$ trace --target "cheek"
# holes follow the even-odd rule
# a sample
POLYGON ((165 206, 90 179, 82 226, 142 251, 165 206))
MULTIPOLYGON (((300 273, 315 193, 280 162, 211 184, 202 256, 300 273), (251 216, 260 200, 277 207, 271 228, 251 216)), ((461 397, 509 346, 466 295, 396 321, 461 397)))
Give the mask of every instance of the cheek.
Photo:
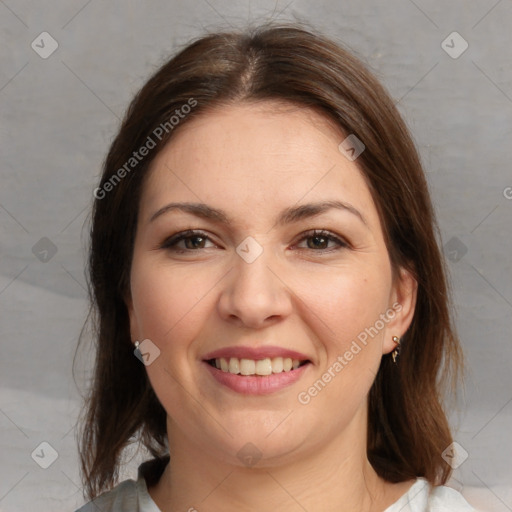
POLYGON ((302 300, 307 308, 322 321, 325 336, 324 341, 333 348, 341 349, 348 344, 367 328, 374 325, 380 314, 386 310, 390 290, 387 275, 383 269, 367 266, 354 266, 341 269, 331 269, 327 272, 310 274, 297 281, 297 294, 302 300))
POLYGON ((368 267, 339 270, 320 280, 318 274, 315 281, 323 286, 312 287, 309 279, 301 285, 304 301, 310 310, 310 318, 314 334, 318 336, 320 351, 325 351, 321 363, 320 375, 316 375, 303 390, 299 403, 308 405, 308 417, 325 416, 327 409, 334 420, 330 423, 333 427, 325 427, 336 429, 351 418, 364 401, 378 371, 382 355, 382 339, 385 329, 376 331, 371 329, 379 322, 380 315, 386 311, 390 289, 390 279, 384 268, 368 267))
POLYGON ((178 344, 181 339, 188 340, 187 330, 191 330, 200 323, 194 321, 201 312, 202 302, 206 303, 208 291, 212 289, 218 280, 213 272, 198 272, 195 268, 176 267, 156 263, 135 261, 132 270, 131 287, 135 317, 140 337, 148 338, 161 347, 174 339, 178 344))

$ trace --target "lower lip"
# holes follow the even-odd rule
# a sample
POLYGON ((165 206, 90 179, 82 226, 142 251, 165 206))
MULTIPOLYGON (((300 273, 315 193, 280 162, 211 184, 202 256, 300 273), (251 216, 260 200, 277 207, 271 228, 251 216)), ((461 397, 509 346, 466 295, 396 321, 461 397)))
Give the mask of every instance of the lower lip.
POLYGON ((203 361, 208 370, 216 381, 236 392, 247 395, 264 395, 273 393, 293 384, 299 380, 310 365, 310 363, 307 363, 294 370, 273 374, 266 376, 244 376, 223 371, 212 366, 208 363, 203 361))

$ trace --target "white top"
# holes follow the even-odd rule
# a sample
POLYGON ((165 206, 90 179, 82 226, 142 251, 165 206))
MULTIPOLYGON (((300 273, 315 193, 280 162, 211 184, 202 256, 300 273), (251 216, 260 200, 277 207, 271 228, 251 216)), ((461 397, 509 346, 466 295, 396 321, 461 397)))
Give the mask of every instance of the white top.
MULTIPOLYGON (((137 481, 130 479, 122 482, 109 491, 101 495, 91 502, 83 506, 75 512, 120 512, 161 512, 149 494, 144 475, 151 470, 154 461, 147 461, 139 466, 137 481)), ((426 479, 419 477, 407 492, 403 495, 393 504, 382 512, 475 512, 474 508, 470 506, 461 494, 456 490, 446 486, 438 486, 432 487, 426 479)), ((165 466, 160 461, 159 465, 160 475, 165 466)), ((154 478, 160 476, 153 474, 154 478)))

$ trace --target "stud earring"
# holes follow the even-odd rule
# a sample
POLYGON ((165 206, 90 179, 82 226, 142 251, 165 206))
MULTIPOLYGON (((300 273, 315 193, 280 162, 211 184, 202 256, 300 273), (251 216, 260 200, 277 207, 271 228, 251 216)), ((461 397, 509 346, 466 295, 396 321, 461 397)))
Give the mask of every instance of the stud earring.
POLYGON ((396 360, 400 353, 400 338, 396 336, 393 336, 392 340, 397 344, 397 347, 393 350, 392 354, 393 362, 397 365, 396 360))
POLYGON ((134 355, 141 361, 143 361, 142 354, 139 347, 140 344, 139 341, 135 341, 134 346, 134 355))

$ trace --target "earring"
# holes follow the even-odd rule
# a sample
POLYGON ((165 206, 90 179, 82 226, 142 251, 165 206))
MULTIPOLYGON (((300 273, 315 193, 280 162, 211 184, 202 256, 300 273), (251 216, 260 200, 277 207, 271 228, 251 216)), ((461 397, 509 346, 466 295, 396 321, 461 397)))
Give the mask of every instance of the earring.
POLYGON ((397 365, 396 360, 400 353, 400 338, 396 336, 393 336, 392 339, 397 345, 397 346, 392 353, 393 362, 397 365))
POLYGON ((135 347, 134 352, 133 352, 136 357, 142 362, 143 362, 143 359, 142 354, 139 347, 140 344, 139 341, 135 341, 134 345, 135 347))

